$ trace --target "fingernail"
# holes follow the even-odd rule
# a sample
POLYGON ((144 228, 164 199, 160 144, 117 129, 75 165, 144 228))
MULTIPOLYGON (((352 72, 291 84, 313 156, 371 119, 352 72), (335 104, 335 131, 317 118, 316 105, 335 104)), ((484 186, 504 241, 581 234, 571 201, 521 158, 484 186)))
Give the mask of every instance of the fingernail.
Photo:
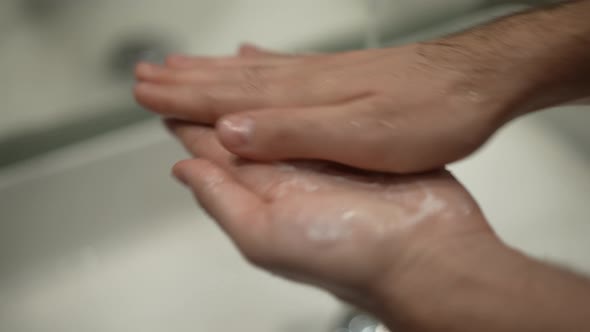
POLYGON ((219 128, 219 132, 224 143, 229 146, 236 147, 242 146, 248 144, 254 130, 254 122, 251 118, 245 117, 236 117, 229 119, 225 119, 220 122, 219 128))

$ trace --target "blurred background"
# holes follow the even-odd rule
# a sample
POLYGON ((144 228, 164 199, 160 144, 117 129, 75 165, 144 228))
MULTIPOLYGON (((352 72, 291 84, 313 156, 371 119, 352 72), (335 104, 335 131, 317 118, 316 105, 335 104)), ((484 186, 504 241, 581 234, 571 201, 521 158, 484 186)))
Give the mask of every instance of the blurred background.
MULTIPOLYGON (((139 59, 160 61, 169 51, 213 55, 233 53, 240 42, 250 42, 281 51, 333 52, 370 46, 399 44, 436 37, 543 3, 539 1, 460 0, 140 0, 1 0, 0 11, 0 332, 236 331, 287 332, 309 331, 374 332, 377 324, 366 316, 347 316, 344 307, 328 295, 308 287, 292 284, 249 267, 215 226, 194 203, 190 195, 169 177, 170 166, 187 156, 153 116, 139 109, 131 97, 132 67, 139 59)), ((499 234, 510 244, 532 255, 590 274, 590 203, 590 108, 570 107, 550 110, 518 120, 502 130, 486 147, 469 159, 451 167, 476 197, 499 234)))

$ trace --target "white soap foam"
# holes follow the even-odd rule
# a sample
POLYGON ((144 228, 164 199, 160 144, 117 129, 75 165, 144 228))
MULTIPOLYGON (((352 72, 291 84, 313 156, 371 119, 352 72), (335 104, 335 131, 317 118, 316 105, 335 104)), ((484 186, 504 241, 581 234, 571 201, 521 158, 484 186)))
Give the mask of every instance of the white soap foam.
POLYGON ((310 181, 299 177, 295 177, 289 180, 281 182, 278 186, 276 190, 276 197, 281 198, 293 192, 300 192, 302 191, 308 193, 312 193, 318 191, 320 188, 320 186, 310 181))
POLYGON ((429 190, 425 190, 425 197, 422 201, 417 212, 408 215, 402 220, 405 226, 411 226, 421 222, 433 216, 442 212, 446 208, 447 204, 446 202, 432 194, 429 190))
POLYGON ((330 242, 344 240, 352 236, 354 224, 360 221, 359 216, 360 214, 357 210, 351 209, 345 211, 340 214, 340 218, 335 217, 328 220, 324 219, 314 221, 307 226, 307 235, 309 239, 313 241, 330 242))
POLYGON ((317 222, 310 224, 307 233, 308 238, 313 241, 330 242, 336 241, 348 238, 352 235, 352 229, 347 225, 343 225, 338 223, 332 222, 317 222))
POLYGON ((223 176, 219 175, 211 175, 207 177, 206 176, 205 181, 207 189, 211 190, 215 190, 219 185, 224 183, 225 180, 223 176))

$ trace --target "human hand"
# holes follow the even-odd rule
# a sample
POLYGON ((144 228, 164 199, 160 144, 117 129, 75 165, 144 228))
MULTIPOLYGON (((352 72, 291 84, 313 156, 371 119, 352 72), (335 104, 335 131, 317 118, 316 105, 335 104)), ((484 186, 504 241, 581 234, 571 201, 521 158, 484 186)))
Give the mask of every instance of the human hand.
POLYGON ((251 47, 243 47, 240 56, 224 58, 184 57, 171 57, 165 66, 142 64, 137 67, 138 84, 135 91, 137 100, 145 107, 168 117, 208 124, 218 123, 218 135, 225 148, 241 157, 262 161, 297 159, 315 159, 331 161, 363 169, 403 173, 436 169, 474 152, 505 120, 504 109, 517 89, 504 82, 499 90, 496 82, 488 79, 491 69, 484 73, 466 53, 435 44, 416 44, 402 47, 323 55, 282 56, 259 51, 251 47))
MULTIPOLYGON (((384 305, 385 294, 391 295, 390 289, 392 285, 408 290, 409 284, 426 276, 434 276, 433 284, 441 283, 448 271, 444 262, 463 263, 465 254, 476 252, 480 246, 498 242, 474 201, 461 185, 446 171, 410 176, 400 176, 361 172, 323 163, 294 163, 264 164, 240 160, 223 148, 216 137, 213 129, 175 121, 171 121, 169 127, 191 153, 201 158, 178 163, 174 171, 175 175, 191 188, 202 205, 227 233, 247 259, 261 267, 288 278, 322 287, 343 299, 372 312, 379 312, 376 307, 384 305)), ((473 264, 466 264, 465 269, 473 269, 473 264)))

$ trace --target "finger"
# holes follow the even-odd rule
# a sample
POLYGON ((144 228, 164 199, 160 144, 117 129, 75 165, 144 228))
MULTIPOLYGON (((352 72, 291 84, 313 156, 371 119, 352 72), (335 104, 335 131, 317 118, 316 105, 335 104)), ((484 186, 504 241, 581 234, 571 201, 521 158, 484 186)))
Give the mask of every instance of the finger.
POLYGON ((166 84, 181 84, 218 82, 226 80, 234 80, 239 78, 239 71, 220 68, 197 70, 190 68, 181 70, 155 64, 145 63, 146 62, 137 64, 135 71, 135 75, 138 81, 166 84))
POLYGON ((221 115, 243 110, 269 107, 278 103, 274 98, 280 94, 277 92, 266 92, 265 88, 259 87, 254 83, 249 87, 238 84, 215 84, 211 86, 202 87, 190 85, 165 85, 142 82, 135 87, 134 94, 138 103, 147 109, 168 117, 208 124, 214 123, 221 115))
POLYGON ((214 124, 221 116, 241 111, 274 108, 315 106, 336 103, 353 99, 365 94, 365 91, 358 92, 355 85, 342 85, 334 81, 329 82, 313 76, 303 79, 278 79, 266 71, 253 68, 245 68, 240 75, 241 79, 224 83, 185 85, 170 85, 141 82, 137 84, 134 91, 137 101, 146 108, 167 117, 207 124, 214 124))
POLYGON ((209 160, 227 169, 233 162, 237 157, 225 149, 221 144, 216 136, 214 128, 198 125, 191 123, 175 120, 167 119, 164 123, 169 130, 181 143, 184 147, 192 156, 209 160))
POLYGON ((336 106, 320 107, 289 110, 273 110, 242 113, 225 117, 218 123, 217 132, 220 140, 225 148, 241 157, 261 161, 268 161, 298 159, 307 159, 326 160, 370 170, 387 171, 388 159, 392 154, 385 142, 391 142, 395 132, 394 123, 372 119, 365 110, 364 100, 336 106))
POLYGON ((237 56, 232 56, 215 57, 199 56, 194 56, 182 54, 172 54, 166 58, 165 63, 168 67, 182 69, 193 68, 191 67, 207 65, 212 66, 227 66, 238 63, 240 62, 237 56))
POLYGON ((238 55, 242 57, 253 57, 276 58, 287 58, 294 57, 294 55, 280 53, 264 49, 252 44, 248 43, 243 43, 239 48, 238 55))
POLYGON ((264 72, 269 76, 279 76, 282 72, 277 70, 271 71, 271 67, 265 68, 241 68, 212 67, 196 68, 178 69, 144 62, 137 65, 135 69, 135 75, 138 81, 143 82, 163 84, 182 84, 187 85, 191 84, 220 83, 226 82, 228 83, 250 79, 253 71, 258 75, 264 72))
POLYGON ((240 57, 259 58, 264 58, 269 59, 273 58, 278 59, 309 59, 315 57, 321 57, 321 54, 305 53, 283 53, 262 48, 253 44, 245 43, 239 46, 238 54, 240 57))
POLYGON ((216 66, 208 65, 179 68, 143 62, 139 63, 135 68, 135 76, 138 81, 143 82, 166 84, 193 84, 219 82, 225 82, 229 83, 240 82, 248 82, 255 78, 283 78, 288 77, 294 72, 287 69, 289 68, 279 68, 272 60, 273 57, 263 56, 265 57, 255 61, 245 61, 235 66, 216 66))
POLYGON ((297 57, 270 57, 266 58, 242 56, 216 57, 199 56, 181 55, 181 54, 168 56, 165 63, 169 68, 184 69, 210 67, 226 67, 233 68, 247 66, 277 66, 290 64, 298 61, 297 57))
MULTIPOLYGON (((220 143, 213 129, 175 120, 166 120, 166 125, 170 130, 182 143, 189 152, 194 156, 209 160, 235 176, 236 180, 243 184, 249 189, 266 199, 274 199, 276 194, 281 195, 288 191, 295 191, 300 190, 304 192, 315 186, 309 183, 323 183, 317 189, 327 193, 343 184, 329 179, 324 176, 318 175, 310 163, 299 163, 292 165, 284 165, 237 162, 238 158, 233 154, 227 151, 220 143), (293 177, 297 177, 297 181, 293 182, 293 177), (274 187, 275 190, 269 189, 274 187)), ((323 164, 320 168, 324 168, 323 164)))
POLYGON ((207 212, 241 248, 244 242, 248 241, 251 234, 264 234, 266 203, 255 194, 236 181, 232 176, 216 165, 206 159, 195 159, 178 163, 173 170, 173 175, 190 188, 201 205, 207 212))

